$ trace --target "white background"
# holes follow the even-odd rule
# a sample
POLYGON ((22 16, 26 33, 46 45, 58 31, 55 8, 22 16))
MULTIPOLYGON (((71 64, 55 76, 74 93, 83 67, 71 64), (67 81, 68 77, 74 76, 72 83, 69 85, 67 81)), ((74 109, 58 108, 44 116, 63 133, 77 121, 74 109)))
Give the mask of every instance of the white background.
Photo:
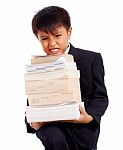
POLYGON ((26 98, 25 94, 24 83, 25 63, 29 63, 30 57, 33 54, 39 54, 43 53, 40 44, 36 38, 33 34, 31 28, 31 20, 36 11, 37 11, 45 6, 54 5, 58 5, 63 7, 67 9, 71 15, 73 31, 72 36, 71 42, 74 46, 99 52, 101 53, 104 61, 105 71, 105 79, 106 85, 108 92, 110 103, 105 115, 102 117, 101 132, 98 144, 98 150, 123 150, 122 138, 123 132, 122 126, 123 127, 122 114, 123 116, 123 100, 122 96, 123 90, 122 85, 123 87, 123 52, 123 7, 122 0, 78 0, 74 1, 70 0, 13 0, 1 0, 0 3, 0 149, 9 150, 17 150, 27 149, 34 150, 43 150, 43 147, 40 141, 32 134, 27 134, 24 122, 24 114, 26 102, 26 98))

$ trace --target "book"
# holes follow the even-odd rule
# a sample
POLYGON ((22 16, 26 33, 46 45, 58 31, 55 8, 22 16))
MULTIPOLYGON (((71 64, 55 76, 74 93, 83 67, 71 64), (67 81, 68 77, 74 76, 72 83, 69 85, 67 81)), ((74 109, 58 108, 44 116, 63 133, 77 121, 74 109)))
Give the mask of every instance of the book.
POLYGON ((55 78, 57 79, 45 80, 26 80, 25 83, 25 90, 27 95, 32 94, 41 93, 39 94, 43 93, 47 93, 62 92, 69 92, 80 91, 80 87, 79 80, 78 78, 55 78))
POLYGON ((74 62, 73 56, 69 54, 63 54, 61 55, 53 56, 49 55, 43 56, 32 56, 33 58, 31 60, 31 64, 39 64, 51 62, 55 61, 60 58, 63 57, 69 62, 74 62))
POLYGON ((44 122, 51 121, 68 120, 74 120, 79 118, 80 117, 79 104, 80 103, 76 103, 70 102, 72 103, 63 103, 58 105, 54 105, 45 107, 39 106, 27 106, 26 109, 26 113, 27 121, 28 123, 35 122, 44 122))
POLYGON ((47 105, 56 104, 73 101, 77 102, 81 102, 81 100, 80 91, 78 90, 79 91, 69 92, 61 92, 47 93, 31 94, 28 95, 28 97, 29 105, 33 106, 38 105, 47 105))
POLYGON ((65 78, 79 78, 80 76, 79 70, 71 69, 61 68, 63 69, 54 70, 56 71, 44 72, 37 73, 27 74, 29 73, 24 74, 24 77, 25 81, 34 80, 50 80, 51 79, 62 78, 60 77, 65 78))
POLYGON ((26 69, 27 73, 31 73, 46 72, 53 71, 57 69, 66 68, 67 68, 71 69, 69 68, 77 70, 76 67, 76 63, 72 62, 67 62, 67 61, 64 57, 60 57, 60 58, 53 62, 40 64, 36 64, 26 65, 26 69))

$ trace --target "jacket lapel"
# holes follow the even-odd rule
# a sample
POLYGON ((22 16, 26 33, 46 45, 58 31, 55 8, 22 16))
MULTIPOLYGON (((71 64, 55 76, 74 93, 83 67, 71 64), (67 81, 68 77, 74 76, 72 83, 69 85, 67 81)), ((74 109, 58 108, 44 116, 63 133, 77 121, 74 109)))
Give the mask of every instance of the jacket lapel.
POLYGON ((75 63, 76 61, 77 70, 80 70, 80 62, 79 64, 80 60, 79 62, 80 58, 79 54, 76 48, 72 46, 71 42, 70 44, 70 49, 68 53, 69 54, 73 55, 74 61, 75 63))
POLYGON ((75 62, 80 59, 80 57, 76 48, 74 47, 73 46, 70 42, 70 49, 68 53, 69 54, 73 55, 74 59, 75 62))

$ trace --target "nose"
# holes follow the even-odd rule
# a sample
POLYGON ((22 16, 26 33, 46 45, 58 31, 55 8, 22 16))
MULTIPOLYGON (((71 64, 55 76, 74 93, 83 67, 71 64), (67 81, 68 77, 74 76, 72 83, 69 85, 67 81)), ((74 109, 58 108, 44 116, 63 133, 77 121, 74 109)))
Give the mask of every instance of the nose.
POLYGON ((55 38, 51 37, 49 40, 49 45, 50 47, 54 47, 56 45, 56 41, 55 38))

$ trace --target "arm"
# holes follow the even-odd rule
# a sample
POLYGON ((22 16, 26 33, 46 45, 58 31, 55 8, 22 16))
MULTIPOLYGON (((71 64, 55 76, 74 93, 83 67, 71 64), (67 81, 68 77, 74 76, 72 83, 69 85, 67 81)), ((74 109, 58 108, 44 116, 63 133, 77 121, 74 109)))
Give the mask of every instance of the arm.
POLYGON ((104 82, 104 72, 103 61, 101 55, 97 53, 95 57, 92 62, 91 66, 92 80, 92 93, 89 99, 83 99, 86 104, 86 108, 84 110, 80 105, 80 114, 81 114, 79 119, 78 120, 74 120, 71 122, 84 123, 89 123, 91 122, 95 124, 93 125, 99 125, 100 123, 101 117, 104 113, 108 105, 108 98, 106 88, 104 82))
POLYGON ((105 111, 107 108, 108 104, 108 100, 107 91, 105 86, 104 77, 105 73, 104 70, 103 61, 101 56, 102 55, 98 53, 97 55, 96 53, 96 56, 92 65, 92 78, 93 88, 93 92, 92 99, 89 100, 89 102, 88 106, 86 110, 86 112, 92 116, 94 120, 94 121, 98 126, 100 123, 101 117, 102 117, 105 112, 105 111))

